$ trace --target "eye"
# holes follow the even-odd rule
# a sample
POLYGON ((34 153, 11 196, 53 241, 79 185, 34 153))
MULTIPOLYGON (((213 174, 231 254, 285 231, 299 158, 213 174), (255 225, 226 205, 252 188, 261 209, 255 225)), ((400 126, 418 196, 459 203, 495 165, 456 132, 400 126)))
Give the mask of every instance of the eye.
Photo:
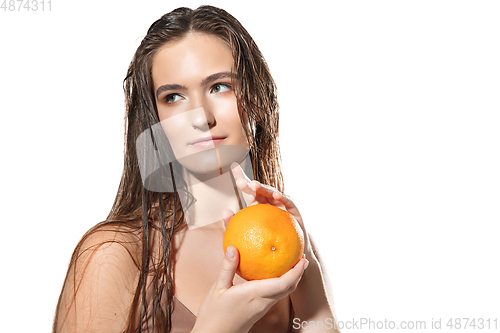
POLYGON ((167 95, 164 99, 166 103, 171 104, 176 102, 182 98, 182 96, 176 93, 171 94, 167 95))
POLYGON ((228 84, 222 83, 218 83, 214 85, 213 85, 211 89, 211 92, 217 93, 221 93, 227 91, 232 90, 232 87, 228 84))

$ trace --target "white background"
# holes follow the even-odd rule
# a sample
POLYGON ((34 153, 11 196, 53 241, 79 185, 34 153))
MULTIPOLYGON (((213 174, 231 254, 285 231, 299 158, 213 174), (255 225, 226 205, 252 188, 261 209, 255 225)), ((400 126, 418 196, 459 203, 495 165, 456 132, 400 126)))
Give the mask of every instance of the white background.
MULTIPOLYGON (((500 3, 496 1, 340 1, 332 2, 308 1, 295 5, 276 5, 270 1, 251 1, 244 5, 231 1, 208 1, 229 11, 247 28, 265 56, 278 87, 281 109, 281 141, 286 190, 298 203, 309 231, 318 243, 330 279, 339 321, 366 318, 374 320, 427 320, 444 318, 467 317, 495 318, 500 313, 499 260, 500 179, 500 3)), ((2 326, 5 332, 50 332, 54 310, 73 248, 86 230, 106 217, 114 199, 122 170, 124 112, 122 82, 133 54, 151 23, 163 14, 179 6, 197 7, 201 1, 71 1, 52 0, 51 12, 0 11, 0 106, 1 110, 2 238, 1 244, 2 326)))

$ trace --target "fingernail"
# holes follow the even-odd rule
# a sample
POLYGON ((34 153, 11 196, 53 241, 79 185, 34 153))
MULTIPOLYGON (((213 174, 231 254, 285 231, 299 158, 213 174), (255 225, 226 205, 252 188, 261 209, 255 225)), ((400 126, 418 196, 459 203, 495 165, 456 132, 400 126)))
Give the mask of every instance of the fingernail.
POLYGON ((308 265, 309 267, 309 262, 306 258, 306 263, 304 265, 304 270, 307 269, 308 265))
POLYGON ((228 259, 232 259, 234 257, 234 253, 232 249, 233 248, 228 247, 226 251, 226 256, 228 259))
POLYGON ((237 162, 233 162, 231 165, 231 169, 233 169, 237 167, 238 167, 239 164, 237 162))

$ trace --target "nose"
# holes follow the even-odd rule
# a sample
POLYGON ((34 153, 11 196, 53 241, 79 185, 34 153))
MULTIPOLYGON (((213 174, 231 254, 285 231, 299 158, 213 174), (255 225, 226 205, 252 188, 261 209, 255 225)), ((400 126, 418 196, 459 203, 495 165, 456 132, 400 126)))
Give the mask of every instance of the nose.
POLYGON ((202 131, 206 131, 212 128, 216 125, 216 120, 213 113, 210 109, 206 107, 200 107, 191 111, 191 121, 193 128, 202 131))

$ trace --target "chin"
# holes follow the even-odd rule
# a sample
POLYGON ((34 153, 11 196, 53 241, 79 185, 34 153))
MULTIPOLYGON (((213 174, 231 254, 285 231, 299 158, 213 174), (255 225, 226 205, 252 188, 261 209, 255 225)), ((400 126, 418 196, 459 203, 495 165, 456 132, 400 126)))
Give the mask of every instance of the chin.
POLYGON ((236 162, 240 164, 244 161, 249 152, 248 148, 237 145, 218 145, 218 146, 200 151, 183 157, 178 159, 178 162, 188 171, 196 175, 202 176, 205 178, 212 178, 229 171, 232 163, 236 162))

